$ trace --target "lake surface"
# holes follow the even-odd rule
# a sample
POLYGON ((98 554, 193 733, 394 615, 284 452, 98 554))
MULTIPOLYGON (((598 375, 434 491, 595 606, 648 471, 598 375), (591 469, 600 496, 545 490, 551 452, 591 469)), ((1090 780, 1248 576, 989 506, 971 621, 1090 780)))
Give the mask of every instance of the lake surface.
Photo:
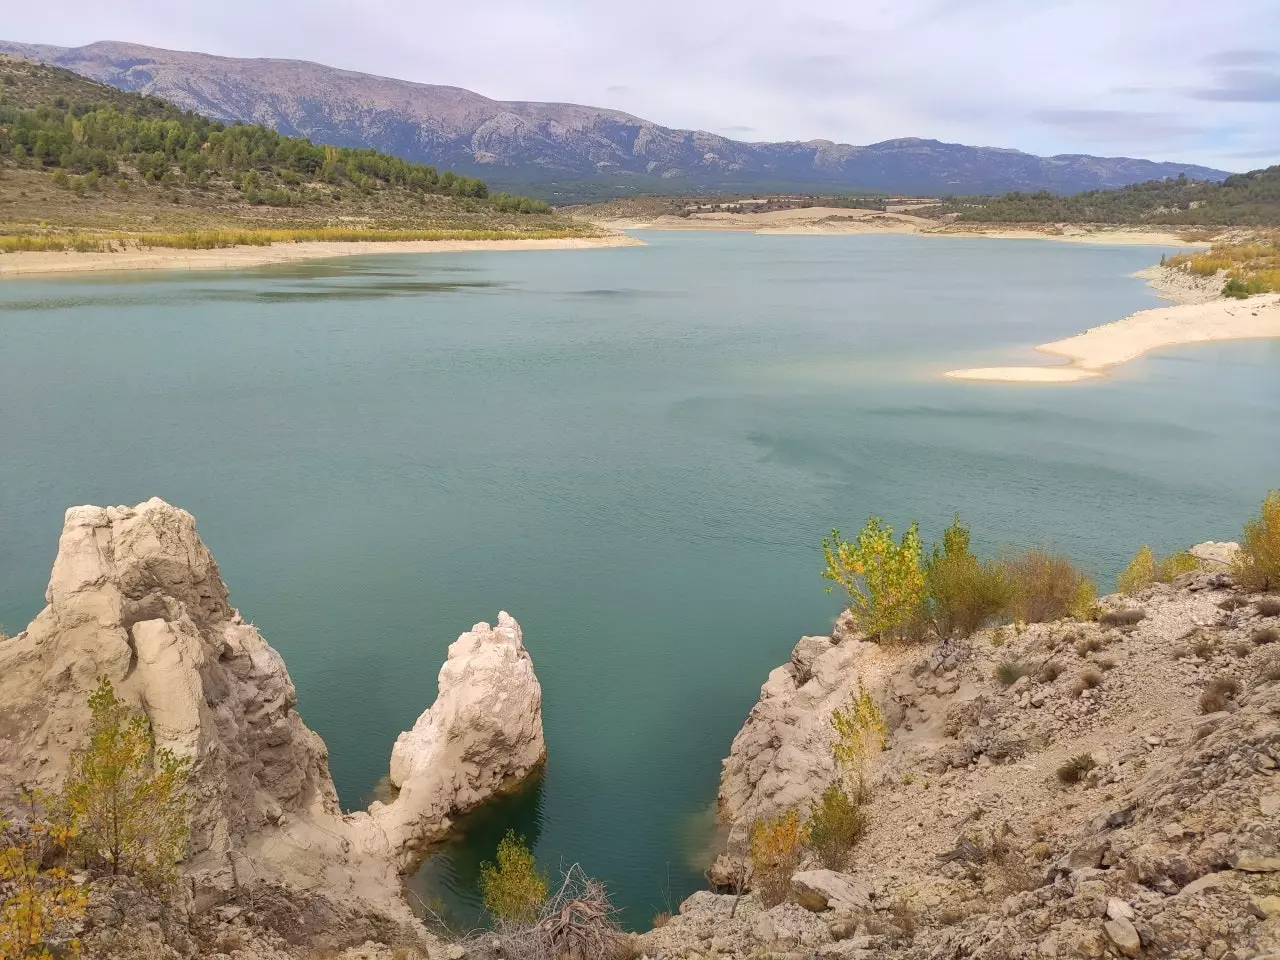
POLYGON ((325 738, 344 806, 363 806, 386 770, 393 738, 431 704, 447 645, 461 632, 508 609, 521 623, 543 687, 549 760, 542 783, 471 820, 467 837, 426 866, 413 889, 466 915, 477 868, 509 825, 527 834, 548 869, 576 861, 607 881, 635 926, 697 888, 721 760, 765 678, 803 634, 826 631, 839 604, 822 590, 820 540, 834 525, 852 533, 873 512, 900 526, 916 517, 930 540, 959 509, 982 549, 1046 543, 1108 581, 1141 542, 1165 552, 1204 539, 1234 539, 1269 487, 1280 486, 1280 342, 1262 341, 1170 350, 1119 369, 1111 380, 1062 386, 961 383, 936 378, 946 368, 1033 360, 1029 347, 1159 303, 1130 273, 1157 260, 1161 250, 1018 241, 897 237, 796 237, 646 232, 646 248, 359 258, 241 272, 4 281, 0 291, 0 626, 14 633, 39 611, 65 508, 74 503, 136 503, 156 494, 193 512, 239 607, 288 660, 305 720, 325 738))

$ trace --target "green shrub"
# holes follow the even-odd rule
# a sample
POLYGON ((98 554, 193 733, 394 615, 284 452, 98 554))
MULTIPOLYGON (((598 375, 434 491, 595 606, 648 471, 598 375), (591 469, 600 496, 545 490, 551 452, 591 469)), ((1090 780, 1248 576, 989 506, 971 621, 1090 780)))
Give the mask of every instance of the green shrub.
POLYGON ((1005 576, 1011 585, 1012 601, 1009 608, 1015 619, 1028 623, 1048 622, 1071 616, 1083 619, 1091 614, 1097 588, 1067 558, 1053 555, 1042 549, 1034 549, 1003 561, 1002 566, 1005 576))
POLYGON ((849 853, 864 836, 868 824, 866 791, 855 787, 851 794, 838 782, 833 782, 826 789, 811 813, 807 827, 808 845, 826 869, 839 871, 843 869, 849 853))
POLYGON ((1187 551, 1182 551, 1163 558, 1157 563, 1156 580, 1167 584, 1182 574, 1194 572, 1202 568, 1201 561, 1187 551))
POLYGON ((822 576, 846 589, 850 602, 850 610, 860 629, 871 637, 904 639, 918 620, 924 599, 925 584, 921 561, 921 547, 917 525, 913 522, 902 536, 900 544, 895 542, 892 528, 873 515, 867 522, 855 541, 843 541, 837 529, 822 543, 827 566, 822 576))
POLYGON ((1269 492, 1264 500, 1258 516, 1246 522, 1241 542, 1241 548, 1231 569, 1237 584, 1251 591, 1265 591, 1280 587, 1280 489, 1269 492))
POLYGON ((147 719, 115 696, 111 682, 104 676, 89 701, 91 712, 88 746, 73 753, 58 809, 63 825, 74 832, 73 849, 87 866, 115 875, 131 876, 152 887, 164 887, 173 881, 177 863, 185 856, 188 837, 186 787, 191 762, 157 746, 147 719))
POLYGON ((487 911, 496 919, 518 923, 528 923, 536 919, 548 895, 548 878, 538 868, 534 857, 523 838, 510 829, 499 843, 496 853, 496 862, 484 862, 480 869, 480 883, 483 902, 487 911))
POLYGON ((1117 576, 1117 587, 1120 592, 1128 595, 1132 595, 1149 586, 1153 583, 1156 575, 1156 564, 1154 554, 1149 546, 1143 545, 1122 572, 1117 576))
POLYGON ((942 546, 936 546, 925 565, 926 602, 928 615, 939 635, 945 637, 954 634, 966 637, 1006 612, 1012 599, 1012 588, 1001 567, 994 563, 981 561, 970 549, 970 530, 956 515, 951 526, 944 531, 942 546))

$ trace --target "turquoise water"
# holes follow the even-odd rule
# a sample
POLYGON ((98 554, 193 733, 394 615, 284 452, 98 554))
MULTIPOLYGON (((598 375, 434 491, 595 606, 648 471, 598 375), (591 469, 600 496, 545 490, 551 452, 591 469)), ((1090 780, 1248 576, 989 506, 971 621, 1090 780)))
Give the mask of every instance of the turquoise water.
POLYGON ((960 509, 983 549, 1045 542, 1108 579, 1142 541, 1160 550, 1234 535, 1269 487, 1280 486, 1280 341, 1175 349, 1123 367, 1108 381, 1053 387, 943 382, 935 374, 953 367, 1033 359, 1027 348, 1158 302, 1130 273, 1158 259, 1160 249, 907 237, 780 237, 647 232, 646 248, 359 258, 243 272, 8 281, 0 285, 0 623, 15 632, 39 610, 64 508, 75 503, 134 503, 156 494, 193 511, 239 606, 289 662, 305 720, 325 737, 344 805, 363 805, 386 768, 393 738, 430 704, 447 643, 504 608, 520 619, 544 689, 549 762, 542 783, 470 822, 468 837, 428 865, 413 888, 465 915, 477 866, 508 824, 528 833, 546 867, 577 861, 607 881, 635 925, 693 890, 721 760, 765 677, 802 634, 825 630, 838 606, 820 581, 819 539, 834 525, 852 531, 873 511, 900 525, 917 517, 930 538, 960 509))

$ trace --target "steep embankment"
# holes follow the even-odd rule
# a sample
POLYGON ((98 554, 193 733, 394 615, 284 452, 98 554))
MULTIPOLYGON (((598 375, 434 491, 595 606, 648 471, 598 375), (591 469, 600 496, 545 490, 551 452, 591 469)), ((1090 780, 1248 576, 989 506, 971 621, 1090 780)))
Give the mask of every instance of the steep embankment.
MULTIPOLYGON (((539 685, 515 619, 501 612, 496 627, 480 623, 450 646, 435 702, 393 746, 389 771, 396 796, 362 813, 342 814, 329 772, 327 748, 297 713, 297 695, 281 658, 233 607, 214 560, 196 533, 192 516, 156 498, 135 507, 76 507, 68 510, 46 596, 49 604, 23 632, 0 643, 0 814, 18 809, 22 790, 55 790, 67 773, 71 751, 83 747, 89 718, 88 698, 102 676, 110 680, 120 698, 146 716, 158 745, 192 761, 188 815, 191 830, 182 888, 125 920, 146 926, 148 909, 178 916, 170 948, 202 931, 217 939, 218 923, 247 914, 244 936, 284 936, 339 945, 377 936, 433 944, 416 925, 400 892, 399 871, 418 862, 426 845, 447 833, 453 818, 534 771, 545 757, 539 685), (258 906, 274 903, 284 920, 258 906)), ((141 949, 112 926, 101 922, 117 949, 141 949)), ((86 938, 94 942, 96 914, 91 913, 86 938)))
POLYGON ((1100 620, 983 631, 967 643, 948 642, 931 649, 883 647, 864 641, 840 624, 833 636, 801 639, 788 663, 773 671, 724 764, 718 806, 730 832, 728 855, 718 860, 711 877, 728 885, 748 873, 740 864, 748 827, 756 818, 811 804, 832 776, 830 712, 864 687, 881 706, 891 734, 871 771, 872 825, 842 874, 805 867, 793 880, 794 901, 765 911, 756 897, 697 893, 668 924, 640 939, 647 955, 662 958, 714 953, 724 956, 872 957, 1263 957, 1280 950, 1280 786, 1275 779, 1280 746, 1280 601, 1253 601, 1234 590, 1225 574, 1201 572, 1130 598, 1108 597, 1100 620), (1077 783, 1063 782, 1070 760, 1087 756, 1077 783), (1216 680, 1224 695, 1202 699, 1216 680), (1010 685, 993 677, 1000 664, 1010 685))

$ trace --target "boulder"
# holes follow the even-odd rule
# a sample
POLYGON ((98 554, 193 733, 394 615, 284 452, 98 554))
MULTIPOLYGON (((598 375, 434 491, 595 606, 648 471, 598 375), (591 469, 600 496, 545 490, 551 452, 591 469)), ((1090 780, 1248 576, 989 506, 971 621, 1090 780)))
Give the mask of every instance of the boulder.
POLYGON ((1196 545, 1189 548, 1188 553, 1200 560, 1209 571, 1217 571, 1229 569, 1240 549, 1239 544, 1235 542, 1216 542, 1208 541, 1196 545))
POLYGON ((1141 940, 1133 924, 1127 919, 1122 917, 1105 921, 1103 925, 1104 931, 1107 937, 1125 957, 1138 957, 1141 952, 1141 940))
POLYGON ((870 884, 850 875, 824 869, 798 872, 791 878, 791 885, 795 900, 801 906, 813 912, 828 910, 852 911, 870 908, 874 892, 870 884))

